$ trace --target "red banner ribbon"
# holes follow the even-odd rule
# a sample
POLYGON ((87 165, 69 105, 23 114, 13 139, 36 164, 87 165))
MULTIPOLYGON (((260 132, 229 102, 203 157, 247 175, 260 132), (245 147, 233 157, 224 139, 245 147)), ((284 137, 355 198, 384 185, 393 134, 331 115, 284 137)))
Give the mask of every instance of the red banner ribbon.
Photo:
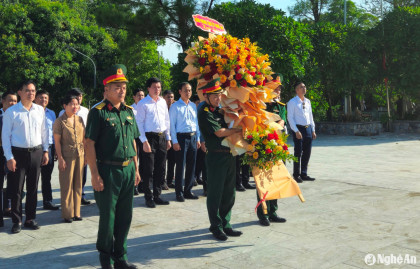
POLYGON ((257 212, 257 208, 263 203, 261 202, 264 202, 266 197, 268 193, 268 190, 264 195, 262 199, 260 200, 255 208, 255 212, 257 212))

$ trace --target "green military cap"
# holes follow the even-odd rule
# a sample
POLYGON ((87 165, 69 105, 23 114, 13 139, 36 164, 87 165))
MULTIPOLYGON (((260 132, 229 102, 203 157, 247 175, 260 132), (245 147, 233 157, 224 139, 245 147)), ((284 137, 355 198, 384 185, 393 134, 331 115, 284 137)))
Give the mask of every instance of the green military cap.
POLYGON ((204 94, 214 94, 223 92, 223 90, 220 85, 221 85, 220 78, 217 78, 209 82, 205 85, 198 89, 203 91, 201 92, 204 94))
POLYGON ((121 64, 116 64, 109 68, 105 73, 105 77, 103 81, 103 84, 106 85, 109 83, 116 82, 128 82, 128 81, 125 75, 127 73, 127 69, 125 65, 121 64))
POLYGON ((272 81, 275 82, 277 82, 281 84, 283 81, 283 75, 279 73, 276 73, 272 75, 273 79, 272 81))
POLYGON ((273 79, 272 80, 267 82, 265 85, 267 87, 274 90, 275 89, 282 84, 281 81, 283 80, 283 76, 279 73, 275 73, 271 75, 273 79))

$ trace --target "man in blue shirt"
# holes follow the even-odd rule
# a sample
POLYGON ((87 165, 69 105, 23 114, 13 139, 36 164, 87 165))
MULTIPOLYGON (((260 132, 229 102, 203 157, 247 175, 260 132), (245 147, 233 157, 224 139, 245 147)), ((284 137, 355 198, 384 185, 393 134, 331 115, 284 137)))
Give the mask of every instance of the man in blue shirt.
POLYGON ((48 135, 49 147, 48 151, 49 157, 49 161, 47 165, 41 167, 41 182, 43 201, 43 208, 50 210, 57 210, 60 208, 52 203, 53 197, 52 198, 51 180, 51 176, 53 171, 54 165, 55 155, 55 151, 52 127, 54 122, 56 119, 56 115, 54 111, 47 108, 49 101, 49 93, 44 90, 40 90, 36 92, 35 103, 43 107, 45 111, 46 122, 46 126, 48 130, 48 135))
POLYGON ((180 99, 171 105, 169 112, 170 120, 170 129, 173 146, 176 156, 175 188, 177 201, 184 202, 184 199, 198 199, 198 197, 191 192, 192 186, 193 188, 197 148, 200 148, 199 131, 197 117, 197 111, 195 103, 191 102, 189 99, 192 94, 192 86, 187 82, 183 82, 178 86, 180 97, 180 99))

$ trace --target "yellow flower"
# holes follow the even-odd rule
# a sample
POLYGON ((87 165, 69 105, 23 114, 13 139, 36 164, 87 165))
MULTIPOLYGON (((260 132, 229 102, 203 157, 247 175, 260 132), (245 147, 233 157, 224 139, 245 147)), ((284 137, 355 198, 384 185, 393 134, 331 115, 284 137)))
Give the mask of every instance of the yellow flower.
POLYGON ((223 73, 223 69, 220 65, 217 69, 217 71, 219 74, 223 73))
POLYGON ((206 53, 205 52, 202 48, 202 50, 200 50, 199 55, 202 56, 206 53))
POLYGON ((204 72, 207 73, 209 73, 211 71, 211 67, 208 65, 207 64, 204 68, 204 72))
POLYGON ((246 149, 248 150, 246 151, 254 152, 255 151, 255 147, 252 145, 248 145, 246 149))
MULTIPOLYGON (((266 139, 263 141, 264 146, 265 145, 267 145, 269 141, 266 139)), ((262 136, 264 136, 263 134, 262 136)), ((261 138, 261 135, 260 136, 261 138)))
POLYGON ((208 59, 209 63, 212 63, 214 61, 214 57, 211 55, 209 55, 207 59, 208 59))
POLYGON ((253 154, 253 158, 256 159, 258 158, 258 152, 254 152, 253 154))
POLYGON ((230 81, 230 87, 237 87, 237 83, 236 80, 234 80, 234 79, 230 81))
POLYGON ((220 77, 220 81, 221 83, 225 83, 227 79, 228 78, 224 75, 221 75, 220 77))
POLYGON ((254 145, 258 144, 258 141, 257 140, 253 140, 251 144, 254 145))

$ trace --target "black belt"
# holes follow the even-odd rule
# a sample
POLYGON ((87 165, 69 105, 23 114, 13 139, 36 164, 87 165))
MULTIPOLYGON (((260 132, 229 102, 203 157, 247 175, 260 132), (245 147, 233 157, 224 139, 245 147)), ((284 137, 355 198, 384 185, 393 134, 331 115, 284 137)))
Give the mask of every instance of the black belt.
POLYGON ((177 135, 182 136, 191 136, 189 137, 195 136, 196 132, 191 132, 187 133, 177 133, 177 135))
POLYGON ((129 165, 133 160, 132 158, 128 160, 123 162, 110 161, 104 160, 96 160, 100 163, 110 165, 121 166, 125 167, 129 165))
POLYGON ((147 132, 144 134, 149 135, 157 136, 161 136, 165 133, 161 132, 147 132))
POLYGON ((298 127, 307 128, 311 125, 296 125, 298 127))
POLYGON ((26 148, 16 147, 12 146, 12 150, 20 151, 25 152, 33 152, 42 148, 40 144, 39 146, 32 147, 30 148, 26 148))

